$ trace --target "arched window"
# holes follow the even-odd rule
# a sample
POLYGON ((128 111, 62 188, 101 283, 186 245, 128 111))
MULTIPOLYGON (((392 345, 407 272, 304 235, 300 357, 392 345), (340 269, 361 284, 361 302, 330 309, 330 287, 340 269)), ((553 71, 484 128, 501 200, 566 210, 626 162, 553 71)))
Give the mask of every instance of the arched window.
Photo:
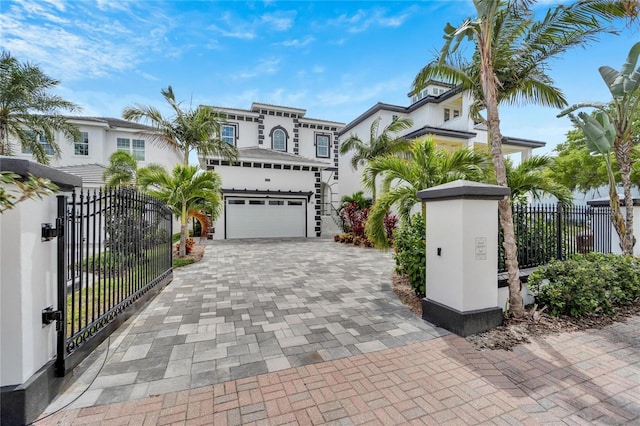
POLYGON ((287 150, 286 143, 286 135, 284 130, 280 129, 275 129, 272 134, 272 148, 275 150, 281 151, 285 151, 287 150))

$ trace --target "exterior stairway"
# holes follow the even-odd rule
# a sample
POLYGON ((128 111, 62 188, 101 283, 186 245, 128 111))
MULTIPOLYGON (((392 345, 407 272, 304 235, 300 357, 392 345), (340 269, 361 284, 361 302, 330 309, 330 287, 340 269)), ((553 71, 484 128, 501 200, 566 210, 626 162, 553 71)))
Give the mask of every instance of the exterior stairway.
POLYGON ((328 215, 322 215, 321 218, 321 238, 332 238, 336 235, 342 233, 342 231, 338 225, 337 225, 332 216, 328 215))

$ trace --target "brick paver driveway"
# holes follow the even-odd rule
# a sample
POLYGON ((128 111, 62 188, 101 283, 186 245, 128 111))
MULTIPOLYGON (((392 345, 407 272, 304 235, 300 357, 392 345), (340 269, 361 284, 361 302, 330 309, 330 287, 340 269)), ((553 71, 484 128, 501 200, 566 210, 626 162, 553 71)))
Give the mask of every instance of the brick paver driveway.
MULTIPOLYGON (((342 246, 329 241, 217 243, 208 248, 203 263, 177 271, 175 281, 135 318, 113 336, 106 366, 86 393, 71 406, 37 423, 41 425, 73 424, 118 425, 215 425, 406 424, 451 425, 474 424, 545 425, 640 424, 640 316, 601 329, 533 338, 532 342, 508 351, 477 351, 464 339, 435 329, 411 315, 399 304, 387 286, 393 261, 388 253, 342 246)), ((101 347, 83 367, 84 375, 46 411, 52 412, 88 386, 106 354, 101 347)))
MULTIPOLYGON (((174 280, 139 314, 131 319, 112 337, 108 360, 92 386, 74 406, 101 405, 208 385, 304 365, 387 349, 434 338, 448 333, 428 324, 413 315, 399 303, 390 286, 390 275, 394 264, 391 253, 339 244, 326 240, 291 239, 287 240, 249 240, 216 242, 208 246, 201 262, 175 271, 174 280)), ((79 381, 50 408, 59 406, 75 397, 95 375, 102 360, 103 349, 96 352, 96 360, 79 381)))

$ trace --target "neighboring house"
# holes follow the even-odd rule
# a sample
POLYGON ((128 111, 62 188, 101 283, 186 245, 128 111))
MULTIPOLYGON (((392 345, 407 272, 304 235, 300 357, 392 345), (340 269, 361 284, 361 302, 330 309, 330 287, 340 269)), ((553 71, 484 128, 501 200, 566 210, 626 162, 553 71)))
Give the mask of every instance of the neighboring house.
POLYGON ((330 205, 338 203, 338 158, 337 135, 345 124, 337 122, 306 117, 306 110, 297 108, 258 103, 253 103, 250 109, 212 107, 226 115, 226 122, 222 127, 222 139, 238 148, 238 160, 231 163, 220 157, 212 156, 198 158, 202 167, 216 172, 222 177, 224 209, 214 225, 213 239, 285 237, 317 237, 321 235, 324 221, 326 226, 330 219, 330 205))
MULTIPOLYGON (((68 121, 73 124, 79 129, 81 136, 78 140, 72 140, 60 133, 56 134, 56 141, 62 151, 60 157, 55 157, 49 141, 40 137, 40 142, 47 152, 51 153, 50 166, 60 168, 69 173, 82 177, 84 187, 99 187, 104 184, 100 170, 109 164, 109 156, 118 149, 132 152, 138 161, 138 166, 143 167, 152 163, 163 165, 167 170, 171 170, 176 165, 182 163, 182 153, 172 148, 161 147, 151 142, 149 132, 154 131, 151 127, 115 118, 91 117, 67 117, 68 121)), ((30 151, 21 147, 14 147, 15 157, 33 159, 30 151)))
MULTIPOLYGON (((363 142, 368 143, 371 123, 381 116, 379 127, 380 131, 390 124, 395 118, 410 118, 414 123, 412 128, 397 135, 412 140, 432 136, 438 146, 445 149, 474 148, 488 149, 488 137, 485 125, 477 124, 470 118, 469 111, 472 100, 469 92, 465 92, 444 83, 430 82, 420 93, 408 93, 411 103, 409 107, 387 104, 379 102, 344 127, 338 134, 340 140, 344 141, 351 135, 357 135, 363 142)), ((362 166, 355 170, 351 166, 352 151, 339 159, 340 197, 353 194, 364 189, 361 182, 362 166)), ((506 137, 503 141, 503 151, 504 155, 519 154, 522 160, 531 157, 533 149, 545 146, 544 142, 512 137, 506 137)))

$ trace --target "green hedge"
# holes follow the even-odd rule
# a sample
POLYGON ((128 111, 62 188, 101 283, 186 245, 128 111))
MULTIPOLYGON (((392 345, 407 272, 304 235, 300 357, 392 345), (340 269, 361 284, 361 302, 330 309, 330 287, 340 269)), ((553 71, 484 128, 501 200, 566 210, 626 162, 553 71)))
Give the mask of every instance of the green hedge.
POLYGON ((547 306, 551 314, 556 316, 562 314, 574 317, 597 314, 613 314, 619 306, 634 303, 640 296, 640 258, 610 254, 591 253, 584 255, 573 255, 570 259, 563 261, 553 261, 546 265, 539 268, 529 276, 528 287, 536 297, 536 301, 547 306))
POLYGON ((425 292, 426 266, 425 227, 425 222, 421 213, 417 213, 411 217, 410 223, 403 222, 401 226, 394 231, 394 241, 396 268, 397 273, 408 277, 410 284, 418 296, 424 296, 425 292))

